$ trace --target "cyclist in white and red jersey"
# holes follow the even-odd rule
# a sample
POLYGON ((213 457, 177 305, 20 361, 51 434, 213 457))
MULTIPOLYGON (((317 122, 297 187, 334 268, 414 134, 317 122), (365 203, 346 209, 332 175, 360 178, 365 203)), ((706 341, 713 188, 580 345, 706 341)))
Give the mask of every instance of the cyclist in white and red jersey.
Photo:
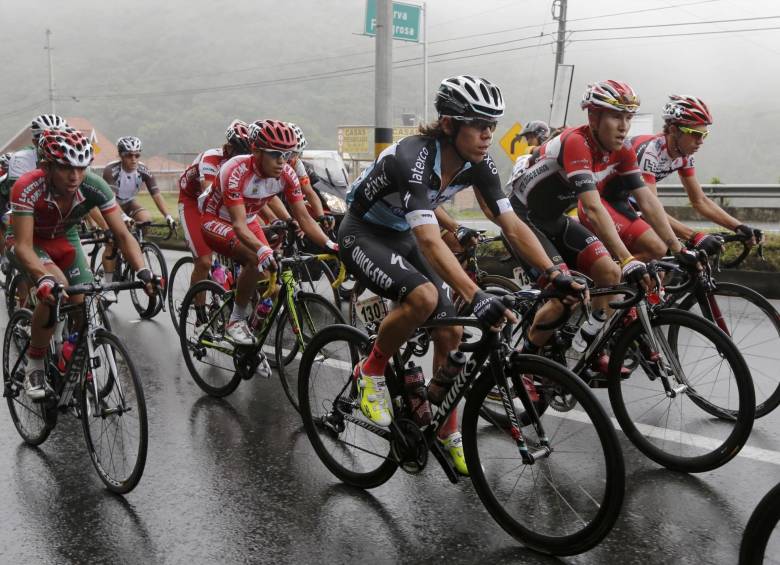
POLYGON ((251 154, 234 157, 222 165, 203 207, 203 223, 201 228, 206 244, 215 251, 232 258, 244 266, 237 280, 237 293, 225 336, 237 345, 253 345, 255 340, 247 325, 250 298, 262 271, 276 268, 272 252, 257 218, 259 212, 276 194, 282 194, 304 233, 318 245, 337 251, 338 246, 328 239, 306 210, 298 178, 287 162, 296 147, 296 139, 293 131, 283 121, 263 120, 250 124, 248 136, 251 154))
MULTIPOLYGON (((598 286, 612 285, 621 280, 650 282, 644 263, 632 255, 622 240, 614 222, 599 195, 606 187, 618 186, 633 193, 647 208, 646 215, 657 228, 672 251, 678 253, 685 251, 669 226, 660 203, 650 190, 643 185, 635 155, 624 143, 633 115, 639 108, 639 99, 630 86, 619 81, 609 80, 588 85, 580 106, 588 111, 588 124, 574 128, 569 128, 534 151, 524 170, 515 172, 511 202, 518 215, 529 223, 554 263, 564 268, 570 264, 590 276, 598 286), (578 202, 589 227, 564 214, 573 202, 578 202), (620 261, 621 270, 614 264, 610 252, 620 261)), ((524 350, 533 353, 548 340, 551 334, 539 330, 535 323, 524 344, 524 350)), ((608 315, 608 297, 594 298, 594 309, 608 315)), ((598 360, 598 370, 604 373, 608 361, 605 355, 598 360)), ((685 257, 689 264, 692 257, 685 257)))
POLYGON ((180 191, 178 201, 179 216, 185 238, 194 258, 193 271, 191 277, 191 285, 207 278, 211 263, 212 251, 206 243, 201 230, 201 213, 198 206, 198 200, 202 193, 210 188, 215 179, 221 165, 233 157, 249 154, 248 133, 248 126, 245 122, 235 119, 226 130, 226 143, 220 148, 209 149, 200 154, 179 178, 180 191))
MULTIPOLYGON (((709 133, 708 127, 712 124, 712 116, 706 104, 697 97, 685 95, 672 95, 663 110, 664 128, 660 134, 635 136, 627 141, 636 153, 644 181, 655 193, 657 183, 676 171, 694 209, 705 218, 725 228, 747 236, 751 245, 758 243, 762 238, 761 230, 748 226, 726 212, 706 195, 696 177, 693 154, 697 152, 709 133)), ((717 236, 696 231, 670 216, 669 221, 676 234, 694 247, 704 249, 708 254, 719 251, 722 240, 717 236)))

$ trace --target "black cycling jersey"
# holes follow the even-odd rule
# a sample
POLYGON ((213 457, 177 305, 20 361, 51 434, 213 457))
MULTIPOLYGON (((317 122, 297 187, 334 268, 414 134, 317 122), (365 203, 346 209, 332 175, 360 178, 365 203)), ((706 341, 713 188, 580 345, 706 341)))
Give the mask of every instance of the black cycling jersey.
POLYGON ((502 190, 497 168, 489 155, 476 165, 467 161, 445 189, 441 187, 441 146, 439 140, 427 136, 417 135, 407 137, 385 149, 376 160, 352 185, 347 196, 350 214, 367 222, 387 227, 397 231, 405 231, 420 225, 437 223, 433 210, 439 205, 453 198, 457 192, 471 186, 482 196, 495 217, 512 209, 502 190))

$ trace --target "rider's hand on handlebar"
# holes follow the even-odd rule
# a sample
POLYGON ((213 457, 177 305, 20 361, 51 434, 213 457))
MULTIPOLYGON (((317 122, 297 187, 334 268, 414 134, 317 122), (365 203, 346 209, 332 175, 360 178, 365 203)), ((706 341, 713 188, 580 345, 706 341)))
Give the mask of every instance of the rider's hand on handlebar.
POLYGON ((154 296, 157 292, 157 288, 160 284, 160 279, 154 275, 149 268, 145 267, 136 272, 136 278, 144 283, 144 291, 149 297, 154 296))
POLYGON ((277 269, 277 265, 273 255, 273 251, 270 247, 263 245, 257 250, 258 264, 258 271, 262 272, 268 270, 274 271, 277 269))
POLYGON ((740 224, 733 230, 737 233, 746 237, 751 238, 745 242, 750 246, 756 245, 763 242, 763 234, 762 230, 748 226, 744 224, 740 224))
POLYGON ((511 311, 500 297, 482 290, 477 290, 473 296, 469 308, 478 320, 490 327, 491 331, 500 331, 506 321, 517 323, 517 316, 511 311))
POLYGON ((643 290, 647 291, 654 287, 654 283, 648 273, 646 264, 632 256, 630 256, 621 262, 622 280, 628 283, 639 284, 643 290))
POLYGON ((689 272, 696 272, 702 270, 698 255, 692 251, 684 248, 673 256, 682 268, 689 272))
POLYGON ((710 234, 699 232, 695 232, 688 242, 688 245, 694 249, 698 250, 702 250, 706 252, 708 256, 713 256, 723 252, 723 239, 719 236, 715 234, 710 234))
POLYGON ((557 291, 565 293, 565 297, 560 300, 567 305, 573 305, 579 302, 586 304, 590 302, 589 290, 586 283, 582 278, 573 276, 567 271, 559 270, 557 275, 553 274, 550 275, 551 279, 550 285, 557 291))
POLYGON ((175 219, 169 214, 165 216, 165 220, 168 226, 171 230, 175 229, 177 224, 176 223, 175 219))
MULTIPOLYGON (((46 304, 53 305, 56 301, 53 292, 54 287, 57 285, 57 281, 55 277, 51 275, 45 275, 36 280, 36 295, 39 301, 45 302, 46 304)), ((67 294, 63 291, 63 298, 67 298, 67 294)))
POLYGON ((479 236, 479 232, 473 229, 460 225, 459 225, 455 233, 455 236, 458 242, 463 249, 467 249, 477 244, 479 236))

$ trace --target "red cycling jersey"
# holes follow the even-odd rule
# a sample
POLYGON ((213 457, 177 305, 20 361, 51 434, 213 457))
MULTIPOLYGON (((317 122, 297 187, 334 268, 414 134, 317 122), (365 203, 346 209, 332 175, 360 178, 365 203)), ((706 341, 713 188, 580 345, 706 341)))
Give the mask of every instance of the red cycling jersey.
POLYGON ((179 185, 180 189, 179 198, 179 202, 186 198, 196 200, 201 193, 201 182, 206 182, 213 183, 221 165, 227 160, 223 155, 221 147, 207 150, 200 154, 186 170, 182 174, 179 179, 179 185))
POLYGON ((241 155, 232 158, 223 164, 214 181, 211 192, 206 198, 203 208, 204 215, 217 216, 229 222, 231 218, 227 208, 232 206, 245 205, 248 224, 267 202, 277 194, 283 193, 285 200, 290 204, 304 199, 298 178, 289 164, 285 164, 279 178, 268 177, 263 174, 260 163, 251 155, 241 155))
POLYGON ((579 194, 592 190, 598 190, 604 198, 610 198, 615 192, 632 190, 642 186, 636 156, 630 147, 624 146, 613 152, 603 152, 592 136, 589 125, 564 130, 561 135, 550 140, 534 151, 525 170, 513 180, 513 197, 534 217, 541 219, 552 219, 563 214, 577 199, 579 194))
POLYGON ((680 177, 689 177, 695 175, 694 161, 692 156, 681 156, 673 160, 669 154, 665 134, 661 133, 654 135, 642 135, 631 138, 626 141, 626 145, 632 148, 635 152, 643 178, 646 182, 656 184, 676 170, 680 177))

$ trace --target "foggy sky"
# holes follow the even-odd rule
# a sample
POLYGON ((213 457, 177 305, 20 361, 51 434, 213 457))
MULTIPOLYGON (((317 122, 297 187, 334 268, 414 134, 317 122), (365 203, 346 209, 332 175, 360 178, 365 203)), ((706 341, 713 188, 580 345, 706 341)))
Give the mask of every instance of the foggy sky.
MULTIPOLYGON (((48 110, 48 72, 44 45, 46 27, 52 28, 58 114, 86 116, 111 137, 140 134, 149 153, 196 152, 220 144, 225 126, 234 117, 251 120, 269 116, 299 122, 314 148, 336 148, 336 126, 373 122, 373 71, 365 67, 373 64, 373 40, 361 35, 365 0, 267 2, 263 1, 139 0, 131 3, 78 0, 0 1, 4 63, 0 78, 0 139, 6 140, 38 113, 48 110), (174 92, 314 75, 346 69, 351 75, 206 93, 174 92)), ((719 176, 724 182, 780 182, 780 172, 774 138, 780 125, 778 106, 780 30, 731 34, 578 42, 567 44, 565 63, 576 65, 568 121, 572 126, 585 121, 577 102, 588 81, 612 78, 628 81, 642 97, 642 112, 653 112, 660 130, 660 111, 669 93, 697 94, 709 104, 716 122, 696 161, 700 180, 719 176)), ((548 118, 554 66, 553 36, 538 36, 555 31, 548 0, 429 0, 430 100, 442 77, 468 73, 481 75, 502 86, 508 111, 498 130, 499 137, 513 122, 548 118), (529 48, 444 62, 437 60, 519 47, 529 48), (499 44, 438 57, 432 55, 489 44, 499 44)), ((644 13, 575 21, 600 15, 690 3, 695 0, 652 0, 616 3, 604 0, 569 0, 569 30, 717 20, 780 15, 779 2, 767 0, 722 0, 644 13)), ((780 26, 780 18, 757 21, 612 31, 573 32, 571 40, 780 26)), ((422 66, 394 70, 394 113, 422 111, 422 66)), ((420 58, 421 46, 394 42, 394 61, 420 58)), ((491 151, 504 168, 510 163, 498 146, 491 151)))

